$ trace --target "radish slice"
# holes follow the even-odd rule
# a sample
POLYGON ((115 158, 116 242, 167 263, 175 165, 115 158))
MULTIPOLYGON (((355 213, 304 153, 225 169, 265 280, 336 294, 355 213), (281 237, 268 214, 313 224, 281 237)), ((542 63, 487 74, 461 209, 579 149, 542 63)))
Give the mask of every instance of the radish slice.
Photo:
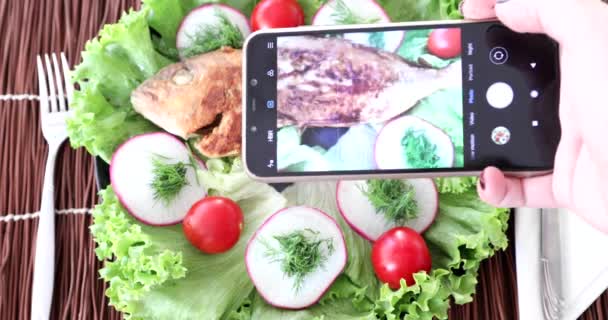
POLYGON ((408 129, 412 129, 418 131, 422 131, 430 143, 436 146, 435 154, 439 157, 438 168, 448 168, 453 166, 454 160, 454 147, 451 139, 445 132, 426 121, 414 116, 402 116, 387 123, 380 131, 376 139, 375 146, 375 156, 376 164, 379 169, 420 169, 409 163, 408 158, 402 145, 401 140, 408 129))
POLYGON ((182 50, 189 47, 193 44, 192 39, 201 28, 209 27, 213 27, 221 23, 217 13, 224 14, 230 22, 237 26, 245 39, 251 32, 248 20, 239 10, 224 4, 204 4, 192 10, 182 21, 178 29, 176 40, 176 46, 181 55, 182 50))
MULTIPOLYGON (((377 23, 387 23, 391 21, 389 16, 384 10, 381 5, 374 0, 342 0, 343 4, 347 5, 351 12, 365 21, 373 21, 377 23)), ((320 7, 312 19, 312 25, 330 25, 343 24, 336 16, 336 14, 341 3, 337 0, 329 0, 327 3, 320 7)))
POLYGON ((373 42, 371 38, 373 33, 366 32, 346 33, 344 34, 344 38, 354 43, 369 47, 373 47, 390 52, 397 52, 400 48, 405 38, 405 31, 386 31, 375 33, 380 35, 382 38, 383 46, 378 48, 378 44, 373 42))
POLYGON ((345 220, 351 227, 356 232, 363 237, 371 241, 375 241, 383 234, 387 231, 395 227, 402 226, 406 226, 415 230, 419 233, 423 233, 433 222, 436 216, 438 209, 438 193, 435 184, 432 179, 421 178, 423 179, 414 179, 402 180, 412 185, 414 192, 414 198, 418 206, 417 218, 408 221, 404 224, 398 224, 386 218, 382 212, 378 212, 369 200, 364 191, 367 191, 367 180, 345 181, 340 181, 337 185, 336 198, 339 211, 345 220))
MULTIPOLYGON (((120 202, 130 214, 145 224, 157 226, 173 225, 181 222, 192 205, 197 201, 206 196, 205 187, 197 181, 196 170, 192 166, 189 153, 185 145, 178 139, 168 133, 150 133, 136 136, 128 140, 119 147, 112 157, 110 168, 110 174, 111 184, 120 202), (166 203, 155 197, 155 191, 151 184, 155 177, 153 170, 155 160, 168 164, 174 164, 181 162, 185 164, 186 171, 184 176, 187 184, 182 187, 174 198, 166 203)), ((204 165, 200 162, 196 161, 194 165, 204 170, 204 165)))
MULTIPOLYGON (((328 215, 316 209, 305 207, 290 207, 279 211, 267 219, 256 232, 248 243, 245 259, 248 273, 257 290, 267 303, 279 308, 290 309, 303 309, 316 303, 344 269, 347 259, 347 252, 343 234, 336 221, 328 215), (304 237, 305 241, 312 242, 322 241, 318 248, 323 262, 307 269, 309 272, 300 277, 289 275, 285 272, 284 248, 275 237, 290 237, 298 234, 304 237)), ((299 244, 308 245, 303 242, 299 240, 299 244)), ((312 261, 309 259, 304 262, 312 261)))

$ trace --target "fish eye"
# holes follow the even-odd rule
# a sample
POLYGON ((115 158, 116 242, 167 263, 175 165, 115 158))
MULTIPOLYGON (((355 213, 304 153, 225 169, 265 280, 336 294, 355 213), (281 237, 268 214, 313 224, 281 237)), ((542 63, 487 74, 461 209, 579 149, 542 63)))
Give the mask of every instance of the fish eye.
POLYGON ((185 85, 191 82, 193 78, 193 75, 189 70, 185 69, 179 69, 179 70, 175 72, 172 78, 173 83, 177 85, 185 85))

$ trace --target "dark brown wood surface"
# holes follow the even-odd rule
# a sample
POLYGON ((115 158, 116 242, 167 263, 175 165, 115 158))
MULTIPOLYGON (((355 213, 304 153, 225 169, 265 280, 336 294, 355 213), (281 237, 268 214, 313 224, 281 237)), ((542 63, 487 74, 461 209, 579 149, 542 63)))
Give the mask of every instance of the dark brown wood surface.
MULTIPOLYGON (((116 21, 122 12, 131 7, 139 7, 138 1, 132 0, 0 0, 0 95, 15 94, 37 94, 35 59, 38 53, 66 52, 71 65, 77 64, 86 41, 95 36, 103 24, 116 21)), ((0 216, 11 214, 21 215, 38 211, 40 201, 47 147, 40 130, 37 100, 2 100, 0 102, 0 216)), ((52 319, 117 319, 121 316, 108 305, 104 294, 105 286, 98 276, 99 263, 94 256, 94 244, 88 232, 92 217, 86 214, 61 214, 57 216, 56 235, 56 272, 52 319)), ((0 319, 29 319, 34 251, 37 223, 35 218, 0 223, 0 319)), ((452 306, 449 319, 517 319, 517 300, 514 247, 510 247, 482 264, 474 302, 463 306, 452 306)), ((66 143, 58 159, 55 179, 57 208, 92 208, 97 202, 92 159, 83 149, 72 150, 66 143)), ((608 294, 603 294, 582 317, 582 319, 608 319, 608 294)), ((509 229, 510 238, 513 245, 512 229, 509 229)))

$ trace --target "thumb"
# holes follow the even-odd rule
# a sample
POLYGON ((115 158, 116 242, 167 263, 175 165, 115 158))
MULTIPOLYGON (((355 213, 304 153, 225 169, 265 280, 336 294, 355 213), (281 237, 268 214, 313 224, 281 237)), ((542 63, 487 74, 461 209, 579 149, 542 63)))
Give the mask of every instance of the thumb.
POLYGON ((596 30, 605 29, 605 23, 608 19, 608 6, 603 3, 599 0, 497 0, 495 10, 497 17, 506 25, 510 28, 518 32, 533 33, 545 33, 559 42, 568 41, 574 37, 580 37, 580 32, 577 32, 584 26, 588 27, 592 25, 603 26, 596 30))

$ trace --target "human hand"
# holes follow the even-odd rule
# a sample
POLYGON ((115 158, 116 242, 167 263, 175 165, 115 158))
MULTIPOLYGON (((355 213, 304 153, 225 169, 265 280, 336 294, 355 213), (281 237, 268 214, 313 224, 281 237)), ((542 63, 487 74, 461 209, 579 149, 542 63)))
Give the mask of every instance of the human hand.
POLYGON ((493 167, 487 168, 481 173, 478 191, 481 198, 492 205, 503 207, 566 207, 600 230, 608 234, 608 144, 605 139, 608 131, 608 5, 598 0, 464 0, 460 8, 467 19, 483 19, 496 17, 516 32, 545 33, 560 43, 561 79, 560 108, 559 113, 562 131, 562 135, 557 151, 553 173, 545 176, 526 178, 505 177, 501 171, 493 167))

